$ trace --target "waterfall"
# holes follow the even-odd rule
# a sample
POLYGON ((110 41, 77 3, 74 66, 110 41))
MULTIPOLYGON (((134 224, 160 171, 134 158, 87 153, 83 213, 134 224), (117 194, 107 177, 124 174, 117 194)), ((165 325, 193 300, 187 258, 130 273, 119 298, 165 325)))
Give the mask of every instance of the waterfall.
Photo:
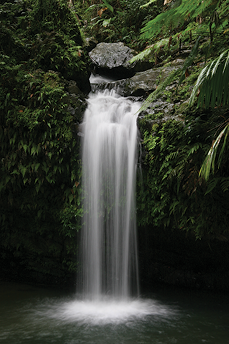
POLYGON ((105 91, 90 94, 83 124, 83 150, 82 154, 83 164, 83 191, 84 213, 82 232, 82 262, 81 266, 82 274, 82 287, 84 296, 98 299, 105 295, 121 298, 126 298, 134 292, 138 293, 138 266, 136 232, 135 197, 135 190, 137 155, 137 137, 136 112, 140 109, 140 104, 119 96, 113 91, 105 91))

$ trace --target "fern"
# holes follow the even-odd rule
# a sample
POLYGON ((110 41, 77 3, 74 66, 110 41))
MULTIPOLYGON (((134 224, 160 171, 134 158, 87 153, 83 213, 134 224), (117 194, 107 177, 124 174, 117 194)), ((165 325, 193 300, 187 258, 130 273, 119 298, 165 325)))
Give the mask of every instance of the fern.
POLYGON ((178 27, 183 25, 186 21, 208 13, 214 11, 217 7, 221 0, 207 0, 203 1, 195 0, 183 0, 179 7, 174 8, 174 7, 160 14, 155 18, 147 23, 143 28, 141 37, 144 39, 149 39, 168 29, 174 29, 178 27))
POLYGON ((193 105, 196 95, 200 89, 200 92, 198 98, 198 106, 202 106, 211 107, 229 104, 229 49, 226 49, 220 56, 204 67, 199 76, 193 89, 190 99, 189 104, 193 105))

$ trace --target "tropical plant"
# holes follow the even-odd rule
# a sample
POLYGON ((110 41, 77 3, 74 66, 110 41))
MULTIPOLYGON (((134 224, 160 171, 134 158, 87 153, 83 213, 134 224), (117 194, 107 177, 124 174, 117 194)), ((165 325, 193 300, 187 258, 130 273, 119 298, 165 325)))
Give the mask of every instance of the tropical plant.
POLYGON ((141 37, 144 39, 149 39, 156 36, 176 29, 183 26, 185 24, 189 23, 189 21, 195 19, 199 16, 200 17, 204 17, 208 19, 210 30, 212 27, 214 21, 216 23, 217 18, 216 11, 218 8, 221 0, 209 0, 203 1, 195 0, 191 1, 189 0, 185 0, 181 2, 177 0, 166 10, 160 14, 155 18, 151 20, 145 25, 141 31, 142 33, 141 37))
MULTIPOLYGON (((190 99, 190 105, 194 105, 193 104, 196 98, 198 92, 198 97, 197 106, 202 107, 212 107, 219 106, 217 107, 225 106, 229 104, 229 49, 226 49, 215 59, 204 67, 199 76, 193 89, 190 99)), ((220 145, 221 141, 224 135, 224 141, 222 146, 220 152, 218 160, 218 168, 222 161, 223 153, 225 149, 229 130, 228 118, 222 125, 224 127, 217 137, 212 143, 212 145, 205 159, 200 171, 201 176, 208 180, 211 170, 214 174, 215 168, 215 161, 218 149, 220 145)))
POLYGON ((39 8, 39 4, 45 5, 45 1, 29 1, 7 2, 0 6, 0 72, 1 76, 0 91, 0 246, 0 259, 12 261, 23 270, 37 271, 39 274, 64 279, 75 260, 77 242, 76 237, 82 211, 79 200, 80 189, 79 184, 81 164, 78 154, 80 141, 76 131, 77 124, 80 120, 86 104, 78 92, 73 98, 69 93, 70 83, 62 77, 69 78, 74 75, 66 75, 65 71, 74 71, 75 79, 80 83, 80 76, 85 76, 87 65, 80 47, 82 40, 73 14, 64 0, 51 0, 48 8, 39 8), (51 15, 53 7, 56 11, 51 15))
POLYGON ((204 161, 200 170, 200 176, 204 177, 207 181, 209 178, 211 170, 214 174, 215 170, 215 163, 217 152, 223 137, 224 135, 224 141, 219 154, 218 161, 218 167, 219 167, 222 161, 223 153, 227 142, 227 138, 229 133, 229 124, 227 120, 227 123, 224 128, 217 137, 212 143, 212 145, 204 161))
POLYGON ((200 74, 194 87, 190 99, 190 105, 193 105, 198 92, 198 106, 205 106, 206 108, 210 107, 225 105, 229 104, 229 49, 226 49, 215 59, 204 67, 200 74))
MULTIPOLYGON (((186 73, 188 67, 192 65, 194 60, 195 59, 198 52, 199 43, 201 37, 198 37, 198 38, 185 62, 184 61, 183 67, 176 68, 173 72, 170 73, 166 79, 162 82, 160 84, 155 91, 151 93, 143 103, 140 109, 139 108, 139 112, 144 111, 149 107, 152 102, 156 100, 159 95, 163 92, 168 85, 170 85, 173 81, 178 79, 178 83, 177 88, 178 90, 179 85, 184 81, 186 73)), ((143 52, 134 57, 130 60, 130 64, 137 60, 144 58, 143 52)))
POLYGON ((143 23, 145 20, 153 17, 159 13, 157 6, 155 5, 149 9, 145 8, 140 9, 141 6, 145 4, 145 0, 135 0, 131 1, 127 0, 121 0, 117 1, 113 0, 97 0, 90 3, 91 5, 86 7, 83 16, 86 20, 87 24, 84 29, 88 34, 92 35, 100 41, 106 41, 113 42, 122 40, 124 42, 132 46, 140 45, 142 42, 139 38, 139 33, 143 23))

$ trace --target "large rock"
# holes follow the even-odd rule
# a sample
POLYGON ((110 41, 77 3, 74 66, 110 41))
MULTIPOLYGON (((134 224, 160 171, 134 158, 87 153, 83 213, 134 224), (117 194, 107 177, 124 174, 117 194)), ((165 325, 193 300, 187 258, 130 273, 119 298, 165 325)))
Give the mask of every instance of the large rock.
POLYGON ((111 82, 105 83, 101 83, 96 87, 100 89, 104 89, 106 88, 111 89, 115 89, 117 93, 123 96, 141 96, 146 97, 157 88, 157 85, 165 80, 170 74, 172 72, 183 66, 184 60, 180 59, 176 59, 171 63, 166 66, 152 68, 148 70, 141 72, 136 73, 135 75, 129 78, 111 82))
POLYGON ((147 69, 153 66, 153 64, 147 61, 141 62, 141 61, 130 63, 129 60, 136 55, 135 51, 126 46, 122 42, 116 43, 106 43, 102 42, 97 45, 89 54, 93 64, 96 72, 102 74, 109 75, 116 78, 117 80, 120 79, 132 77, 137 71, 142 71, 147 69))
POLYGON ((116 79, 129 77, 135 75, 132 66, 128 62, 134 55, 134 51, 129 48, 122 43, 105 43, 101 42, 89 53, 89 55, 94 65, 97 72, 108 74, 112 76, 116 76, 118 78, 116 79))

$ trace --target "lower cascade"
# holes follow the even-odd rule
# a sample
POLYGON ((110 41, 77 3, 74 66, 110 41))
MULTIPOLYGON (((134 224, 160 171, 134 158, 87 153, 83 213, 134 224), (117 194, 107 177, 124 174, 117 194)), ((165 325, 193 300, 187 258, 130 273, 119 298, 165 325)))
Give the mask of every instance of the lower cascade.
POLYGON ((107 91, 92 93, 89 98, 83 124, 83 188, 84 214, 82 233, 81 271, 82 270, 80 285, 85 298, 98 299, 106 296, 124 299, 133 294, 138 295, 138 269, 135 208, 135 190, 137 155, 137 127, 136 123, 137 117, 136 113, 140 107, 140 103, 119 96, 113 91, 107 91))

